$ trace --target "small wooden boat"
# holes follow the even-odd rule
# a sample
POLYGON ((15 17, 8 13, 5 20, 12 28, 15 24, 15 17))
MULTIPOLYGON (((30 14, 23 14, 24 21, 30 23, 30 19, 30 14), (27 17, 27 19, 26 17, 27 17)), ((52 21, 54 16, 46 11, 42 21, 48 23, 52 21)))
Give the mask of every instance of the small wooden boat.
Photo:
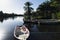
POLYGON ((21 40, 25 40, 29 37, 30 33, 27 27, 24 26, 26 25, 21 25, 23 26, 17 26, 14 31, 14 35, 17 39, 21 40))

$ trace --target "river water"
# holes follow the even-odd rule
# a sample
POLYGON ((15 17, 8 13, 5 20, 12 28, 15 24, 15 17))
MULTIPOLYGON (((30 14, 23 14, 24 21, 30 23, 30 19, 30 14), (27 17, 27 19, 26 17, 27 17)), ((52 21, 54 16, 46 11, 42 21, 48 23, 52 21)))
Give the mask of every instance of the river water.
MULTIPOLYGON (((12 18, 0 19, 0 40, 19 40, 15 38, 13 32, 14 34, 14 30, 16 26, 20 26, 24 24, 23 17, 14 17, 16 18, 12 18)), ((38 31, 37 29, 35 25, 34 24, 35 27, 32 27, 31 30, 34 31, 36 29, 38 31)))
POLYGON ((0 40, 13 40, 13 32, 15 27, 19 25, 19 26, 23 24, 23 17, 16 17, 13 19, 14 18, 9 18, 5 20, 2 21, 4 22, 0 22, 0 40))
MULTIPOLYGON (((40 25, 38 26, 38 24, 33 24, 33 25, 31 25, 31 27, 29 27, 29 30, 30 30, 30 35, 29 38, 27 40, 56 40, 56 37, 57 39, 60 38, 60 33, 57 33, 60 32, 60 25, 40 25), (58 37, 57 35, 59 35, 58 37), (58 27, 58 28, 57 28, 58 27), (57 29, 58 29, 58 30, 57 29), (57 31, 56 30, 57 30, 57 31)), ((23 17, 15 17, 15 18, 0 19, 0 40, 19 40, 14 37, 14 30, 16 26, 20 26, 24 24, 23 17)))

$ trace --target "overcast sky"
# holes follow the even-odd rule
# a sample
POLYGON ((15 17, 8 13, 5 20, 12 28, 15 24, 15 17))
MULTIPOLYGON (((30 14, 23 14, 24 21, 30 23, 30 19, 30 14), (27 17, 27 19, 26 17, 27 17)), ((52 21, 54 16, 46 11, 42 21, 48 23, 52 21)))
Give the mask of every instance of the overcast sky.
POLYGON ((47 0, 0 0, 0 11, 3 11, 5 13, 13 13, 20 14, 24 14, 24 8, 23 10, 24 4, 25 2, 29 1, 34 4, 32 6, 35 10, 38 6, 38 5, 47 0))

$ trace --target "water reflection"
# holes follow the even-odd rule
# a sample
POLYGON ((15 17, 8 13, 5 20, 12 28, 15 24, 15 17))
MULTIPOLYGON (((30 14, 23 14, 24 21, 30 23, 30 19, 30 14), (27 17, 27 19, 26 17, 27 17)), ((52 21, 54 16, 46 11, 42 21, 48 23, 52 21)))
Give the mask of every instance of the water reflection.
POLYGON ((0 22, 0 40, 14 40, 12 38, 14 37, 13 34, 14 29, 18 24, 19 26, 23 24, 23 17, 16 17, 15 19, 14 17, 14 21, 12 18, 6 19, 8 20, 3 20, 3 22, 0 22))
POLYGON ((29 23, 25 23, 28 28, 29 28, 30 32, 60 32, 60 24, 59 23, 53 24, 54 23, 50 24, 39 24, 29 23))
POLYGON ((2 39, 5 38, 6 34, 5 36, 6 30, 2 29, 0 29, 0 40, 4 40, 2 39))
MULTIPOLYGON (((13 18, 7 18, 7 20, 3 19, 3 22, 0 21, 0 40, 19 40, 15 38, 13 32, 14 32, 14 28, 18 25, 18 26, 23 25, 23 24, 26 25, 27 28, 30 30, 30 37, 28 38, 28 40, 39 40, 42 39, 42 40, 45 40, 45 39, 47 40, 47 39, 51 39, 51 40, 53 39, 56 38, 57 35, 58 35, 58 33, 53 33, 53 32, 60 32, 60 25, 59 24, 56 24, 56 25, 55 24, 35 24, 35 23, 24 23, 24 21, 23 21, 23 17, 15 17, 14 19, 13 18), (51 38, 51 37, 54 37, 54 38, 51 38), (50 33, 50 32, 52 32, 50 33), (48 36, 46 37, 46 36, 48 36), (36 38, 36 37, 38 37, 36 38), (49 37, 47 38, 47 37, 49 37), (56 35, 56 36, 55 35, 56 35), (40 37, 41 37, 41 38, 40 37), (44 39, 43 39, 44 38, 44 39)), ((60 37, 60 36, 59 37, 60 37)))
POLYGON ((31 25, 31 29, 30 27, 31 31, 32 32, 39 32, 38 27, 37 29, 37 24, 31 25))
POLYGON ((0 22, 4 22, 2 21, 6 20, 10 18, 13 19, 17 17, 0 17, 0 22))

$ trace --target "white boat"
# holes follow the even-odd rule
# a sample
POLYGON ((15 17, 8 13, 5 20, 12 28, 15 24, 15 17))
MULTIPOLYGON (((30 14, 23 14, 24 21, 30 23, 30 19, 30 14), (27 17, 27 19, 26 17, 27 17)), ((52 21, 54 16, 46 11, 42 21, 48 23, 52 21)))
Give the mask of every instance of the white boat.
POLYGON ((14 34, 15 38, 19 39, 20 40, 25 40, 29 37, 30 33, 27 27, 24 26, 26 25, 21 25, 23 26, 17 26, 14 31, 14 34))

